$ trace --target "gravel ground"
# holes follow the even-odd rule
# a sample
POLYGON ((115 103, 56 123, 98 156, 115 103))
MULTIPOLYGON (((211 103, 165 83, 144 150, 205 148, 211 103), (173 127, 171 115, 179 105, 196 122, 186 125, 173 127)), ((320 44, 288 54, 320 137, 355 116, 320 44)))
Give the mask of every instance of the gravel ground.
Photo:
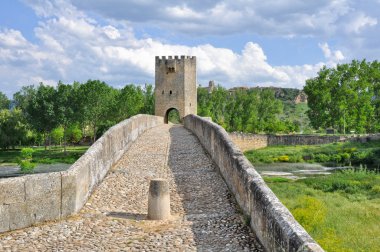
POLYGON ((60 221, 43 223, 36 226, 6 233, 0 235, 0 251, 7 251, 264 251, 255 236, 245 224, 236 204, 215 167, 195 137, 182 126, 164 125, 152 129, 143 134, 138 139, 115 166, 111 170, 96 190, 80 213, 60 221), (171 219, 164 221, 154 221, 146 220, 148 192, 150 179, 158 177, 167 178, 170 184, 171 196, 171 219))

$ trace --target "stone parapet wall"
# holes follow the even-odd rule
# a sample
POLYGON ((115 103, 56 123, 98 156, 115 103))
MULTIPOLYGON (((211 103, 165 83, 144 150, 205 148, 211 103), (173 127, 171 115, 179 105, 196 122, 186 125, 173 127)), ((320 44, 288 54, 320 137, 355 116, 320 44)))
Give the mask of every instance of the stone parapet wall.
POLYGON ((148 129, 164 123, 163 118, 149 115, 137 115, 126 120, 112 127, 88 149, 86 153, 80 158, 66 171, 29 175, 13 178, 0 179, 0 232, 4 232, 21 228, 27 227, 39 222, 58 219, 78 212, 84 205, 94 189, 103 179, 111 167, 119 160, 122 155, 137 138, 141 134, 148 129))
POLYGON ((229 188, 234 195, 244 214, 250 217, 250 225, 264 246, 269 251, 324 251, 294 218, 289 211, 278 199, 265 183, 261 177, 235 144, 233 143, 228 134, 221 126, 194 115, 189 115, 184 118, 185 127, 194 133, 218 167, 220 172, 229 188))
POLYGON ((280 145, 313 145, 324 144, 342 141, 347 141, 354 138, 346 138, 342 136, 334 136, 306 135, 278 135, 260 134, 256 134, 238 133, 234 132, 229 134, 231 139, 240 149, 242 151, 252 150, 262 148, 269 146, 280 145))
POLYGON ((312 135, 268 135, 268 146, 279 145, 314 145, 325 144, 342 141, 346 138, 339 136, 332 136, 324 135, 326 136, 312 135))
POLYGON ((233 132, 229 134, 231 140, 239 147, 241 151, 245 151, 255 149, 264 148, 268 146, 268 135, 261 134, 246 134, 233 132))

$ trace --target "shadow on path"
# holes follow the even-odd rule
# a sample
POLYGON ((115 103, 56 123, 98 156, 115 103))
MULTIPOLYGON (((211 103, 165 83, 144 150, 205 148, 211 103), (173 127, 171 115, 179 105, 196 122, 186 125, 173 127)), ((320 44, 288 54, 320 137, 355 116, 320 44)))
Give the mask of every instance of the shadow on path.
MULTIPOLYGON (((262 246, 258 243, 257 239, 248 226, 245 223, 249 220, 244 220, 235 201, 217 170, 215 165, 206 153, 196 137, 189 131, 182 126, 174 126, 169 130, 171 139, 170 144, 168 162, 169 172, 174 179, 177 193, 181 198, 185 214, 184 220, 192 222, 191 228, 193 233, 197 249, 201 251, 262 251, 262 246)), ((175 215, 175 209, 172 211, 175 215)))

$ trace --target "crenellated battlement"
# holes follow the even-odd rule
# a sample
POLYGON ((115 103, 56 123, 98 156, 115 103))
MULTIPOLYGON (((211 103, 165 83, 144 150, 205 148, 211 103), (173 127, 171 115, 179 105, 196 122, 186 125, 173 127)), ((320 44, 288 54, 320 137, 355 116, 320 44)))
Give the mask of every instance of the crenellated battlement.
POLYGON ((156 56, 155 59, 156 63, 163 63, 169 60, 172 61, 172 60, 179 61, 179 62, 182 61, 188 60, 196 62, 196 56, 187 56, 183 55, 179 56, 177 55, 175 56, 156 56))

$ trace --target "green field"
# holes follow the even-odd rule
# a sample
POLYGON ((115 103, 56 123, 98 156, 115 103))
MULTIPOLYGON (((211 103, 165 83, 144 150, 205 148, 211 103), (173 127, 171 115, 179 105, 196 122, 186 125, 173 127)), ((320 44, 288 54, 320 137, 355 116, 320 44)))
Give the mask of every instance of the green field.
MULTIPOLYGON (((63 163, 70 164, 74 163, 77 159, 85 153, 89 146, 69 146, 66 153, 64 152, 62 147, 52 147, 46 151, 43 147, 38 147, 32 148, 36 151, 33 154, 33 163, 40 164, 50 164, 63 163)), ((21 149, 17 149, 13 150, 0 150, 0 164, 17 164, 18 160, 20 157, 21 149)))
POLYGON ((297 220, 326 251, 380 251, 380 200, 380 174, 378 170, 380 162, 380 140, 366 143, 338 143, 308 146, 273 146, 244 153, 252 163, 267 166, 273 170, 279 169, 281 163, 286 167, 298 162, 323 163, 337 166, 350 164, 365 167, 370 167, 372 171, 366 169, 346 170, 338 171, 330 175, 313 177, 295 180, 279 177, 264 177, 268 185, 283 203, 292 213, 297 220), (272 167, 269 163, 277 163, 272 167))
POLYGON ((346 165, 367 166, 372 168, 379 169, 380 163, 380 141, 373 141, 365 143, 350 142, 340 143, 336 143, 320 145, 278 146, 270 146, 262 149, 247 151, 245 154, 252 164, 262 163, 285 162, 293 163, 306 162, 325 163, 334 166, 346 165))
POLYGON ((326 251, 379 251, 380 245, 380 174, 369 172, 363 170, 354 172, 355 171, 347 170, 327 176, 308 178, 295 181, 283 178, 265 178, 268 185, 283 203, 292 213, 297 220, 326 251))

